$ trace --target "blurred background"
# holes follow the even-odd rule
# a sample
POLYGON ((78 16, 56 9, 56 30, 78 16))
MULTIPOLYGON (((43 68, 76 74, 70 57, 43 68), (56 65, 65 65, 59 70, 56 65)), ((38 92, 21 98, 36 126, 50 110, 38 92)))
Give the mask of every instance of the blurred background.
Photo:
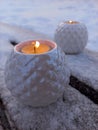
POLYGON ((83 23, 87 26, 89 34, 89 43, 88 47, 94 49, 92 50, 97 51, 98 49, 97 41, 98 37, 98 0, 15 0, 0 0, 0 22, 2 22, 7 23, 11 25, 20 26, 27 29, 36 31, 47 35, 53 38, 55 30, 58 24, 63 21, 70 20, 75 20, 83 23), (92 44, 93 42, 93 46, 92 44))

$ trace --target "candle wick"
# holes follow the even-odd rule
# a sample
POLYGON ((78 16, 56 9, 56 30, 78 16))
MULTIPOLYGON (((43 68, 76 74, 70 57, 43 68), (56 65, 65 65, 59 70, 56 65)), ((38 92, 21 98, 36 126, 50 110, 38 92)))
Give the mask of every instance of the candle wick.
POLYGON ((36 53, 36 47, 34 45, 34 53, 36 53))

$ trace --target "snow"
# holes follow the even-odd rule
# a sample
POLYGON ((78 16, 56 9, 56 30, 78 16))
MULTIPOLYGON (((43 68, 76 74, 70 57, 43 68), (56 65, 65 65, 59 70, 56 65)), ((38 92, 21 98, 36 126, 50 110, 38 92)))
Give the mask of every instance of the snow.
POLYGON ((63 21, 70 20, 75 20, 83 23, 87 26, 89 35, 89 38, 87 48, 93 51, 94 51, 98 52, 98 44, 97 40, 98 34, 98 25, 97 27, 98 21, 98 16, 97 18, 98 10, 98 4, 97 0, 91 0, 87 1, 83 0, 20 0, 15 1, 11 0, 0 0, 0 22, 8 23, 8 24, 21 26, 25 28, 30 30, 34 30, 41 33, 45 34, 51 37, 52 39, 54 36, 55 30, 58 24, 63 21))

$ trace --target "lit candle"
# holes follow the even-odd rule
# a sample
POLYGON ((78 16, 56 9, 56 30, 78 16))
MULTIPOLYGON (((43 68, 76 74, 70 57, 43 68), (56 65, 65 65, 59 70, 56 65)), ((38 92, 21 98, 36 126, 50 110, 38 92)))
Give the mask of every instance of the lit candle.
POLYGON ((78 24, 80 22, 70 20, 69 21, 65 21, 64 23, 69 24, 78 24))
POLYGON ((74 52, 74 54, 77 53, 81 53, 87 44, 88 38, 88 32, 86 27, 85 24, 81 23, 77 21, 68 20, 70 21, 65 21, 59 24, 57 27, 54 38, 56 42, 62 49, 65 53, 73 54, 74 52))
POLYGON ((32 41, 28 41, 28 43, 21 48, 21 52, 27 54, 39 54, 47 52, 51 50, 52 48, 50 44, 48 42, 39 40, 38 41, 36 40, 32 41))
POLYGON ((66 63, 67 63, 66 58, 62 50, 57 47, 57 45, 54 41, 46 40, 32 40, 30 41, 25 41, 18 44, 14 47, 14 51, 12 51, 11 55, 7 61, 7 63, 5 71, 5 80, 7 87, 15 97, 20 103, 28 106, 37 107, 43 107, 55 102, 60 98, 62 98, 64 92, 66 87, 68 86, 70 74, 70 71, 66 63), (30 49, 34 51, 34 46, 35 48, 35 53, 25 54, 28 52, 23 52, 22 51, 26 46, 27 51, 30 49), (44 45, 44 49, 43 53, 39 54, 38 51, 39 48, 41 52, 41 46, 43 47, 44 45), (28 50, 27 47, 28 45, 32 45, 31 46, 28 50), (40 42, 40 46, 39 44, 40 42), (10 79, 9 77, 10 75, 10 79))

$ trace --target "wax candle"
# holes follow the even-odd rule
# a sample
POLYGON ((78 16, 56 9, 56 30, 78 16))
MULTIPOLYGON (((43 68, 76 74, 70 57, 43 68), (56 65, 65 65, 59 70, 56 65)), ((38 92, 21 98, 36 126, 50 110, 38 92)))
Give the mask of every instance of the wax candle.
POLYGON ((70 21, 65 21, 66 24, 79 24, 79 22, 77 21, 68 20, 70 21))
POLYGON ((27 54, 39 54, 47 52, 51 50, 53 48, 51 46, 44 41, 43 42, 39 41, 35 41, 37 40, 30 42, 29 44, 25 45, 21 48, 21 52, 27 54))

